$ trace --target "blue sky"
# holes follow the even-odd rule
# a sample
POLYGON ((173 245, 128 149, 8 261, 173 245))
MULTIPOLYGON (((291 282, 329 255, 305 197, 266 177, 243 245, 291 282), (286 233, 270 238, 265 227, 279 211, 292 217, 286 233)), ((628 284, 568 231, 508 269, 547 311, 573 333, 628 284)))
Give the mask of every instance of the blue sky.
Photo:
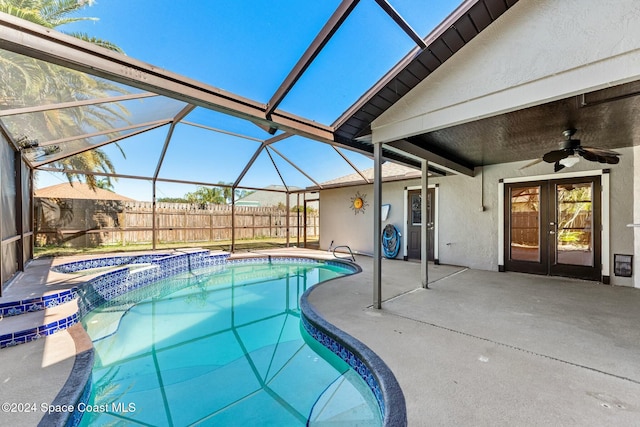
MULTIPOLYGON (((158 0, 99 0, 83 11, 82 16, 98 17, 99 21, 74 24, 59 29, 67 32, 80 31, 116 43, 129 56, 260 102, 267 102, 338 5, 339 1, 280 0, 268 2, 261 0, 196 0, 185 2, 158 0)), ((400 30, 373 0, 361 0, 347 20, 280 105, 283 110, 329 125, 414 47, 412 40, 400 30)), ((206 182, 233 181, 238 173, 238 164, 252 155, 259 143, 184 126, 176 132, 179 138, 172 142, 160 176, 206 182)), ((294 137, 273 146, 320 182, 354 172, 329 146, 294 137)), ((167 131, 160 129, 121 142, 126 159, 113 147, 105 147, 119 173, 137 175, 153 173, 167 131)), ((389 0, 394 7, 420 35, 424 37, 458 5, 460 1, 389 0)), ((264 139, 270 136, 252 124, 241 123, 199 109, 186 119, 264 139)), ((255 187, 281 183, 268 158, 261 158, 242 184, 255 187)), ((120 179, 114 188, 119 193, 141 200, 151 200, 150 184, 120 179)), ((288 185, 305 186, 313 184, 277 155, 276 163, 283 175, 287 174, 288 185)), ((195 188, 160 184, 158 197, 180 196, 195 188)), ((42 187, 65 180, 60 177, 52 178, 49 173, 40 173, 38 185, 42 187)), ((371 168, 371 161, 363 156, 347 154, 359 168, 371 168)))

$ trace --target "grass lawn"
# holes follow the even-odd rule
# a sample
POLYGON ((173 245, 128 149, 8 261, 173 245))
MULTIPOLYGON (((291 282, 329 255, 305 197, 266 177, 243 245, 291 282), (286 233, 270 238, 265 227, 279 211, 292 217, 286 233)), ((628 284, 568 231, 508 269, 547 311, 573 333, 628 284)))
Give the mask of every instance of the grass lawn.
MULTIPOLYGON (((73 255, 141 251, 147 251, 152 250, 152 243, 145 243, 143 244, 110 245, 82 248, 52 246, 38 247, 34 247, 34 258, 43 257, 68 256, 73 255)), ((187 243, 183 242, 173 243, 158 243, 155 249, 160 249, 195 248, 193 247, 214 250, 230 251, 231 245, 231 241, 217 241, 213 242, 199 242, 187 243)), ((251 250, 271 248, 281 248, 286 246, 286 239, 271 239, 239 240, 235 242, 235 252, 249 251, 251 250)), ((307 240, 307 247, 317 248, 320 240, 316 237, 307 240)), ((298 241, 292 239, 289 246, 296 246, 298 241)), ((303 242, 300 242, 300 247, 304 246, 303 242)))

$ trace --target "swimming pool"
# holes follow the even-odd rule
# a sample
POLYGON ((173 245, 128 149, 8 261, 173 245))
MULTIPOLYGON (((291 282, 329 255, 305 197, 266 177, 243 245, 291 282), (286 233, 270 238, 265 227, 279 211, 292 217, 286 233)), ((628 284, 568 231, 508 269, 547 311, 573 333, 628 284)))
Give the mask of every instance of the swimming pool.
POLYGON ((222 266, 181 274, 116 297, 85 315, 82 321, 95 345, 92 394, 83 412, 82 425, 102 425, 124 422, 133 425, 319 425, 333 423, 351 425, 378 426, 382 424, 379 405, 369 387, 347 363, 308 337, 300 322, 300 296, 314 284, 353 272, 338 264, 310 263, 232 263, 222 266))

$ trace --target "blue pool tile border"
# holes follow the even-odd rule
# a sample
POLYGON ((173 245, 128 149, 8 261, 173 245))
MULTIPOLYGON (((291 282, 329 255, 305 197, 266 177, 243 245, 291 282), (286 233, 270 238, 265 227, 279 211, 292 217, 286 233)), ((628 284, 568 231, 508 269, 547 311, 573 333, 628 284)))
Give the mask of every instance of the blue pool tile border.
POLYGON ((298 263, 321 264, 340 267, 351 270, 351 273, 356 273, 362 271, 356 264, 346 261, 332 260, 328 260, 297 256, 265 255, 259 255, 251 258, 239 258, 229 259, 226 264, 228 265, 247 264, 258 264, 273 263, 277 264, 298 263))
POLYGON ((169 254, 144 254, 142 255, 120 256, 93 258, 91 259, 85 259, 57 265, 52 267, 50 270, 61 273, 75 273, 81 271, 97 268, 101 268, 133 264, 148 264, 171 255, 169 254))
POLYGON ((331 324, 322 317, 308 300, 309 296, 317 286, 323 286, 320 283, 308 289, 302 296, 300 302, 301 317, 302 325, 311 337, 338 356, 357 372, 369 387, 377 400, 382 415, 384 427, 403 427, 407 426, 406 404, 403 392, 393 373, 383 360, 363 343, 331 324))

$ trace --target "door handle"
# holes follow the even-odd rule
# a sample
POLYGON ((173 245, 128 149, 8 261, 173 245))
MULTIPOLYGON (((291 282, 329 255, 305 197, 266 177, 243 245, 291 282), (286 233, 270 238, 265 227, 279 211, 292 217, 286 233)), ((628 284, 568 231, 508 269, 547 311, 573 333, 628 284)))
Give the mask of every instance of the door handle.
POLYGON ((548 234, 554 235, 555 233, 556 232, 552 230, 548 232, 550 233, 548 234))

